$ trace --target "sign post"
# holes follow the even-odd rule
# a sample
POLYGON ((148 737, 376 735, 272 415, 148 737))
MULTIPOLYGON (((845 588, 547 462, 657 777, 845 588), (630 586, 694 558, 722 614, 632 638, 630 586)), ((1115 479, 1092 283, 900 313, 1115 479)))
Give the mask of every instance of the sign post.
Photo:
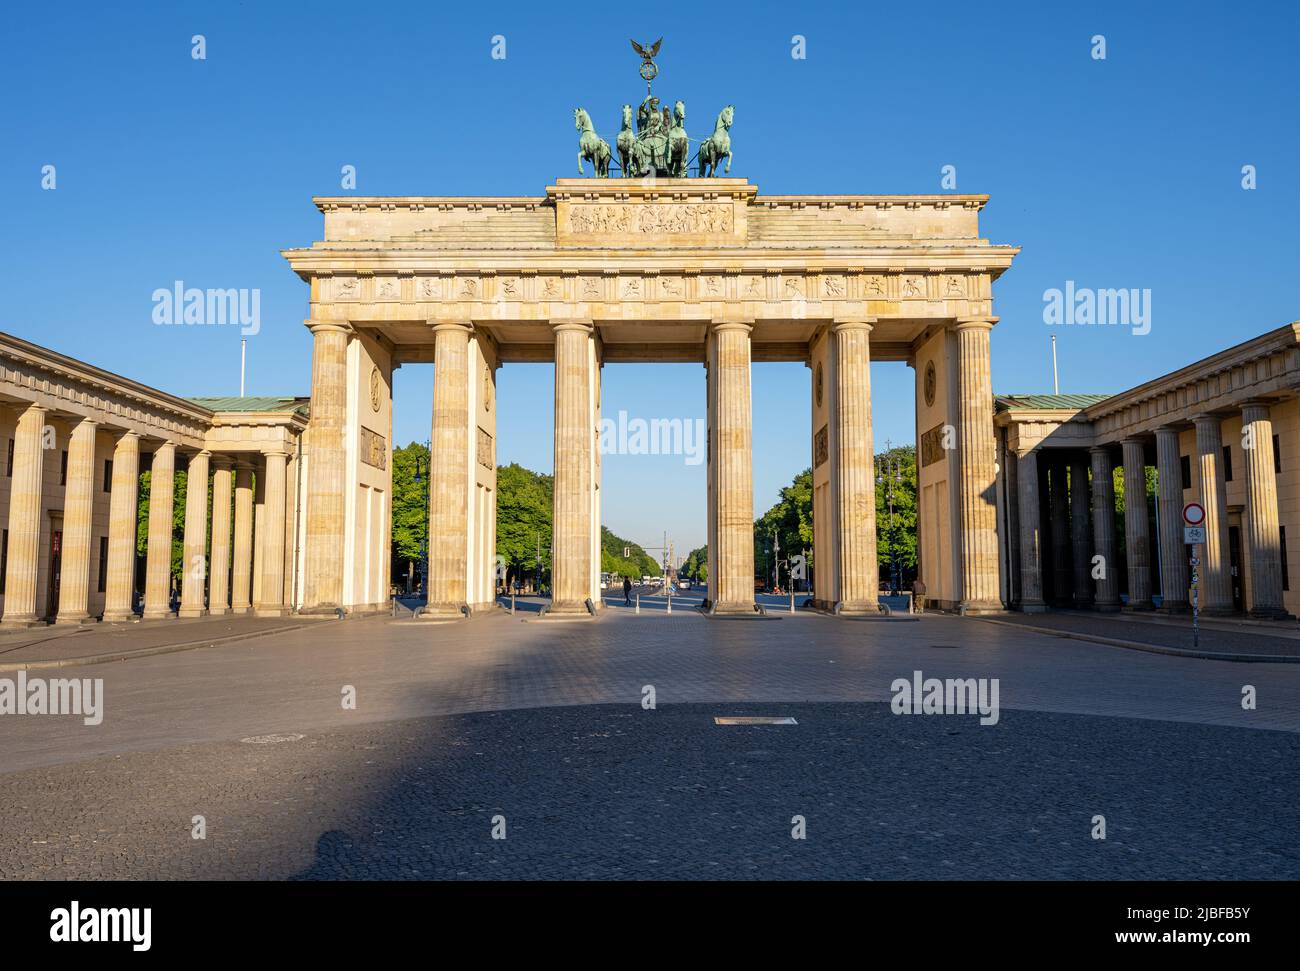
POLYGON ((1191 568, 1190 577, 1190 587, 1193 625, 1192 623, 1194 649, 1199 648, 1199 571, 1200 559, 1196 554, 1198 545, 1206 542, 1205 511, 1201 504, 1192 502, 1185 505, 1183 510, 1184 528, 1184 542, 1190 549, 1189 563, 1191 568))

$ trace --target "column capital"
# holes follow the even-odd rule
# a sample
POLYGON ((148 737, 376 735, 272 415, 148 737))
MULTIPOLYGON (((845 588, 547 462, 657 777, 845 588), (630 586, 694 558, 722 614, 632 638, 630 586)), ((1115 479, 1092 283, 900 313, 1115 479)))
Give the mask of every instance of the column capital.
POLYGON ((1091 445, 1088 450, 1090 454, 1098 455, 1099 454, 1109 456, 1111 450, 1111 446, 1107 444, 1091 445))
POLYGON ((467 337, 474 331, 474 326, 471 320, 467 318, 444 319, 440 318, 429 318, 426 323, 435 334, 441 331, 464 333, 467 337))
POLYGON ((869 332, 873 330, 877 320, 873 315, 854 318, 836 319, 830 328, 832 333, 851 330, 865 330, 869 332))
POLYGON ((1154 431, 1157 436, 1164 434, 1168 435, 1171 434, 1176 436, 1180 434, 1182 430, 1176 423, 1169 423, 1157 427, 1154 431))
POLYGON ((955 318, 956 322, 955 330, 991 330, 1000 318, 996 316, 986 315, 979 316, 967 316, 955 318))
POLYGON ((74 416, 70 421, 74 429, 85 427, 95 428, 100 425, 99 419, 89 416, 74 416))
POLYGON ((1242 411, 1243 419, 1248 411, 1256 412, 1256 418, 1251 420, 1257 420, 1261 418, 1267 419, 1270 414, 1269 410, 1273 403, 1265 399, 1253 398, 1242 402, 1240 406, 1242 411))
POLYGON ((1221 416, 1213 413, 1202 413, 1192 416, 1190 420, 1197 426, 1208 425, 1219 425, 1223 420, 1221 416))
POLYGON ((214 471, 223 470, 232 470, 235 463, 233 459, 229 456, 217 453, 211 455, 211 465, 214 471))
POLYGON ((1137 446, 1145 448, 1147 441, 1146 436, 1134 435, 1123 437, 1120 442, 1121 446, 1137 446))
POLYGON ((280 446, 272 446, 261 449, 261 453, 264 458, 269 458, 277 456, 287 459, 291 453, 287 448, 280 446))
POLYGON ((120 443, 130 439, 134 439, 138 442, 141 438, 140 433, 130 429, 120 432, 117 437, 117 442, 120 443))
POLYGON ((737 317, 735 318, 713 318, 709 324, 710 331, 714 333, 729 330, 742 330, 747 334, 752 332, 755 320, 751 317, 737 317))
POLYGON ((589 334, 594 332, 594 325, 591 317, 570 317, 566 318, 552 318, 549 322, 554 334, 566 331, 578 331, 589 334))
POLYGON ((347 322, 323 320, 308 318, 304 320, 304 324, 314 336, 319 333, 341 333, 349 336, 353 331, 351 324, 347 322))

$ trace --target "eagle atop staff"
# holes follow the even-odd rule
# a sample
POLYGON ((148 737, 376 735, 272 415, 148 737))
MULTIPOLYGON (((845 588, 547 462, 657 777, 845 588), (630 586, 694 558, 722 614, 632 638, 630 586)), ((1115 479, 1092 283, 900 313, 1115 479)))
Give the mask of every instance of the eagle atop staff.
POLYGON ((661 37, 652 44, 648 51, 634 39, 630 41, 635 51, 647 62, 653 59, 659 51, 663 38, 661 37))

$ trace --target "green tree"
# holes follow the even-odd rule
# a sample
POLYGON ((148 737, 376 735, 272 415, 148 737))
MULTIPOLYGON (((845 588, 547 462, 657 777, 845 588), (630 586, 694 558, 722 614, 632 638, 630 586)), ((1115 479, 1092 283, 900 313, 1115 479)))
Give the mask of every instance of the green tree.
MULTIPOLYGON (((793 553, 810 554, 813 540, 812 497, 812 470, 806 469, 796 475, 791 485, 782 488, 778 501, 754 523, 755 568, 758 575, 770 582, 773 576, 774 560, 773 537, 779 542, 779 558, 785 560, 793 553)), ((781 575, 783 584, 786 576, 784 568, 781 575)))
POLYGON ((395 582, 399 582, 414 569, 418 569, 427 540, 428 516, 427 506, 429 473, 429 448, 423 443, 413 442, 404 447, 393 449, 392 553, 393 557, 392 573, 395 582))
POLYGON ((708 554, 706 545, 693 550, 688 554, 679 570, 679 575, 697 582, 708 582, 708 554))
POLYGON ((889 578, 891 569, 890 544, 890 492, 892 487, 893 509, 893 550, 898 560, 902 580, 905 584, 915 573, 917 562, 917 520, 918 516, 916 452, 912 444, 895 447, 875 457, 877 526, 877 557, 881 580, 889 578))
POLYGON ((637 579, 644 575, 658 575, 661 569, 656 560, 637 544, 618 536, 602 525, 601 536, 601 571, 637 579), (626 548, 631 555, 624 558, 623 553, 626 548))
POLYGON ((497 468, 497 554, 506 560, 508 582, 523 573, 534 571, 540 550, 543 577, 549 573, 551 560, 553 492, 553 479, 513 463, 497 468))

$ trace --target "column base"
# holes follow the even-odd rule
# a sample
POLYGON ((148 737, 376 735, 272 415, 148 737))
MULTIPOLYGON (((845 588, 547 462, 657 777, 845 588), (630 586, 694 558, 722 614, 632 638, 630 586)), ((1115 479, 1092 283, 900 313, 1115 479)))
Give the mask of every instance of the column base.
POLYGON ((32 628, 47 623, 42 619, 37 617, 33 614, 19 615, 12 617, 6 616, 0 619, 0 629, 19 630, 32 628))
POLYGON ((1149 612, 1155 609, 1154 604, 1150 601, 1131 601, 1122 607, 1122 610, 1128 612, 1149 612))
MULTIPOLYGON (((341 605, 331 604, 319 604, 321 605, 306 606, 298 610, 299 614, 310 616, 335 616, 341 608, 342 609, 341 605)), ((233 613, 255 613, 255 608, 250 606, 246 607, 237 607, 232 610, 233 613)))
POLYGON ((181 618, 195 618, 207 615, 208 611, 205 607, 189 608, 182 606, 177 614, 181 618))
POLYGON ((1232 617, 1241 615, 1232 606, 1207 606, 1199 607, 1199 614, 1211 617, 1232 617))
MULTIPOLYGON (((250 613, 252 610, 252 605, 238 605, 229 608, 228 613, 236 615, 242 615, 250 613)), ((328 612, 333 613, 332 609, 328 612)))
POLYGON ((1081 610, 1092 610, 1094 601, 1092 597, 1085 598, 1075 598, 1072 605, 1072 609, 1081 610))
POLYGON ((841 601, 838 605, 837 615, 846 616, 857 616, 878 615, 882 613, 878 602, 862 601, 841 601))
POLYGON ((1282 621, 1293 620, 1296 618, 1283 608, 1279 607, 1277 608, 1258 608, 1249 610, 1247 616, 1252 619, 1263 620, 1275 620, 1282 621))
POLYGON ((150 609, 146 608, 141 619, 148 620, 175 619, 177 615, 169 609, 150 609))
POLYGON ((259 605, 253 609, 254 616, 261 617, 277 617, 288 616, 291 612, 289 607, 279 604, 270 604, 266 605, 259 605))
POLYGON ((106 610, 102 618, 102 622, 107 623, 131 622, 137 620, 137 615, 132 611, 114 611, 106 610))
POLYGON ((959 603, 957 609, 960 614, 974 616, 1006 613, 1005 608, 1000 602, 982 601, 964 601, 959 603))
POLYGON ((1119 612, 1123 609, 1121 603, 1117 601, 1098 601, 1094 603, 1093 608, 1096 612, 1105 613, 1114 613, 1119 612))
POLYGON ((1178 615, 1190 612, 1190 604, 1185 601, 1164 601, 1158 611, 1164 614, 1178 615))
POLYGON ((757 615, 756 606, 754 601, 715 601, 710 604, 708 612, 715 615, 757 615))
POLYGON ((594 616, 588 609, 584 601, 563 601, 552 603, 543 616, 578 617, 590 617, 594 616))
POLYGON ((71 626, 92 624, 97 622, 97 618, 87 613, 77 613, 79 614, 69 615, 60 614, 56 617, 54 622, 56 626, 71 626))
POLYGON ((1042 601, 1029 601, 1018 604, 1020 612, 1025 613, 1045 613, 1048 609, 1047 605, 1042 601))
POLYGON ((222 616, 231 613, 231 608, 227 607, 221 607, 217 608, 209 608, 208 614, 212 616, 222 616))

